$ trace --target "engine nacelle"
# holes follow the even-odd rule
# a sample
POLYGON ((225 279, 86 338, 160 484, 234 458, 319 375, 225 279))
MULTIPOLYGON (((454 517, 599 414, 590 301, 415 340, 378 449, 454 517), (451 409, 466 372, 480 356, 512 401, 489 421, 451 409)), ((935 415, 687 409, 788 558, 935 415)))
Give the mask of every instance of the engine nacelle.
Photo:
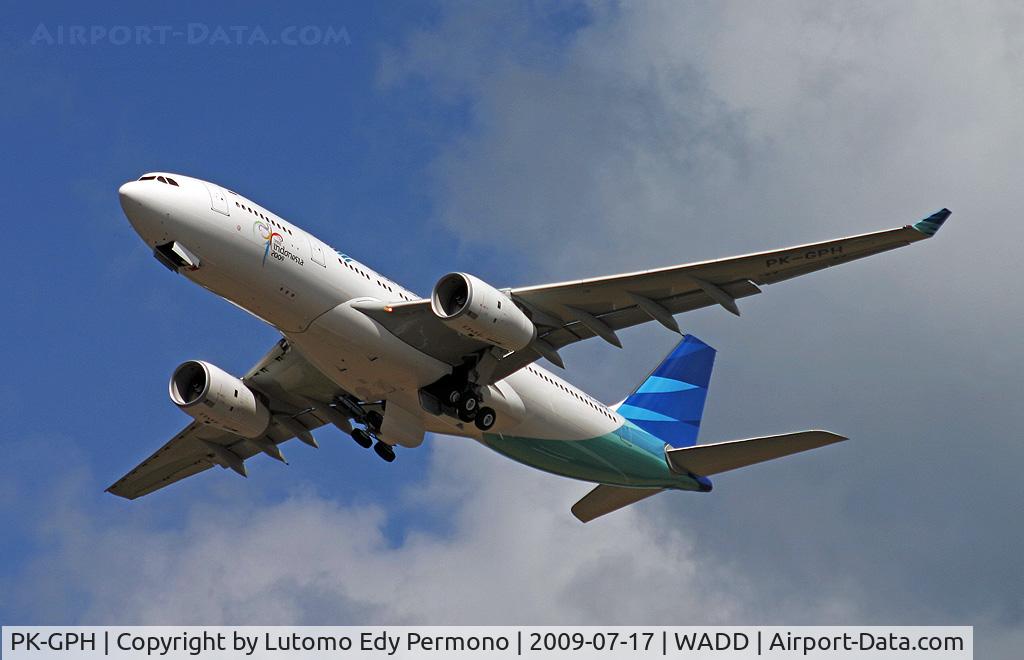
POLYGON ((536 338, 536 328, 533 323, 511 298, 478 278, 465 273, 449 273, 441 278, 434 287, 431 299, 431 307, 434 314, 448 326, 465 336, 479 339, 511 351, 523 349, 536 338))
POLYGON ((199 421, 247 438, 258 438, 266 431, 270 423, 270 412, 249 388, 240 380, 212 364, 202 361, 190 360, 179 365, 172 375, 169 385, 170 398, 184 412, 199 421))

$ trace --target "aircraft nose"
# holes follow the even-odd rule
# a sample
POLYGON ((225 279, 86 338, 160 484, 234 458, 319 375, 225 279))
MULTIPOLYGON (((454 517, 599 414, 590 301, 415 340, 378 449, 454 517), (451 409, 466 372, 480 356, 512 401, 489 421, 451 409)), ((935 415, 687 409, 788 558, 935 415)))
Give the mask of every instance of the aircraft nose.
POLYGON ((127 206, 133 203, 140 205, 142 204, 143 188, 142 182, 136 181, 129 181, 120 186, 118 190, 119 197, 122 207, 127 211, 127 206))
POLYGON ((120 204, 126 217, 137 233, 148 243, 155 243, 164 240, 166 230, 162 221, 158 193, 148 181, 129 181, 120 186, 118 190, 120 204))
POLYGON ((126 204, 134 203, 141 206, 143 193, 145 192, 141 189, 145 187, 141 181, 129 181, 118 188, 118 195, 121 200, 121 207, 124 208, 126 204))

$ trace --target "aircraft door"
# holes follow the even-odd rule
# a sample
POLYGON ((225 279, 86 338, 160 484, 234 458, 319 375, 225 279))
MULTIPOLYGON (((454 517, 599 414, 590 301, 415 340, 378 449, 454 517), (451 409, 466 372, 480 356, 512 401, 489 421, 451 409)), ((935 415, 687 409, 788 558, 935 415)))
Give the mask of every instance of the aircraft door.
POLYGON ((317 239, 310 237, 308 239, 310 244, 311 256, 312 261, 322 266, 326 267, 326 264, 323 246, 317 239))
POLYGON ((209 192, 211 199, 211 209, 225 215, 230 215, 228 201, 224 192, 220 187, 213 184, 204 182, 209 192))

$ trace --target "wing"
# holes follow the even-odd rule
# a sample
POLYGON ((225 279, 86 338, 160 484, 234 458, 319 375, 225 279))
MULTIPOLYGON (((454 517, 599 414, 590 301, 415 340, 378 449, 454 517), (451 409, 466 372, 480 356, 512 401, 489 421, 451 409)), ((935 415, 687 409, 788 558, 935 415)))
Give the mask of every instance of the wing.
POLYGON ((262 452, 284 461, 278 445, 296 437, 309 444, 316 445, 310 431, 331 422, 341 425, 347 424, 347 420, 327 403, 343 393, 328 379, 310 365, 298 351, 291 349, 285 340, 281 341, 241 379, 252 389, 263 393, 269 401, 273 415, 271 424, 262 438, 251 440, 196 422, 191 423, 153 454, 108 488, 108 492, 129 499, 134 499, 217 465, 245 474, 244 460, 262 452))
MULTIPOLYGON (((561 367, 558 349, 581 340, 596 336, 621 347, 616 331, 653 320, 676 332, 680 331, 673 315, 716 304, 739 315, 738 299, 761 293, 760 287, 900 247, 934 236, 951 212, 946 208, 914 225, 765 252, 630 273, 537 286, 510 289, 507 294, 531 317, 538 329, 537 340, 530 347, 502 356, 489 381, 499 380, 543 356, 561 367)), ((489 350, 490 344, 460 335, 433 316, 428 299, 388 306, 366 305, 361 309, 407 343, 451 365, 462 364, 467 356, 489 350)))

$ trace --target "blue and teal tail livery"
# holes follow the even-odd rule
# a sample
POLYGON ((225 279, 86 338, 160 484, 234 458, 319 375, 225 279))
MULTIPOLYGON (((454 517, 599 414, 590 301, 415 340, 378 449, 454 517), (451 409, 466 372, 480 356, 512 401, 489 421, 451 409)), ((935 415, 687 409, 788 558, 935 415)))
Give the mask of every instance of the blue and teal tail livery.
POLYGON ((944 208, 938 212, 914 224, 912 228, 928 236, 934 236, 952 213, 949 209, 944 208))
POLYGON ((683 338, 663 361, 641 385, 618 407, 617 412, 635 425, 674 447, 689 447, 696 443, 716 351, 691 334, 683 338))

